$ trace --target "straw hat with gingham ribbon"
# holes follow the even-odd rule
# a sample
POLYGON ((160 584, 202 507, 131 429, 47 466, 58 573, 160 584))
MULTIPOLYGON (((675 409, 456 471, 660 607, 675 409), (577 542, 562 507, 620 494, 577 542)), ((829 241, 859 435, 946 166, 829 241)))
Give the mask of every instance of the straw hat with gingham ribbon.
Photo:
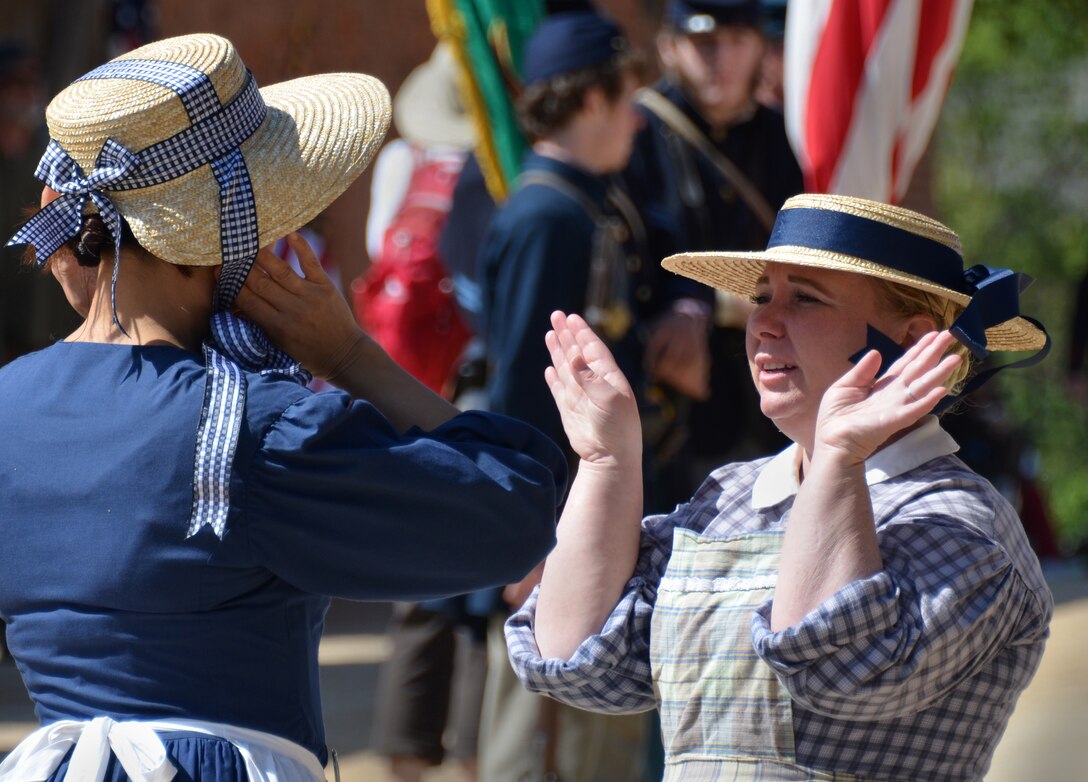
MULTIPOLYGON (((238 145, 252 184, 260 247, 303 226, 334 201, 367 166, 385 135, 390 119, 390 99, 384 86, 375 78, 357 73, 331 73, 300 78, 261 88, 255 99, 265 105, 263 121, 238 145)), ((196 34, 161 40, 124 54, 109 63, 115 70, 94 78, 94 71, 61 91, 48 106, 46 114, 50 136, 86 173, 94 170, 108 138, 135 154, 175 137, 193 124, 192 113, 175 89, 116 70, 115 63, 173 63, 206 75, 222 107, 243 96, 250 75, 232 43, 212 34, 196 34)), ((203 266, 221 264, 220 187, 209 164, 152 186, 121 190, 104 189, 141 245, 156 256, 175 264, 203 266)))

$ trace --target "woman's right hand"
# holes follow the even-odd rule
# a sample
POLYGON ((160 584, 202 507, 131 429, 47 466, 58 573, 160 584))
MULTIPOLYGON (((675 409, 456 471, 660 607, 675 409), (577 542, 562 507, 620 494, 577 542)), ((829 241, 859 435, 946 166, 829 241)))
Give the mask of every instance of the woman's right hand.
POLYGON ((333 284, 305 239, 298 232, 286 236, 287 244, 295 253, 304 276, 299 277, 287 262, 276 256, 271 247, 263 248, 258 254, 252 269, 235 301, 236 311, 262 328, 273 342, 317 377, 336 383, 354 357, 359 343, 369 339, 358 325, 348 303, 333 284))
POLYGON ((552 366, 546 369, 545 378, 558 407, 566 434, 575 453, 586 463, 605 463, 640 464, 642 448, 641 430, 637 406, 633 391, 609 350, 579 315, 567 315, 558 311, 551 314, 552 330, 546 334, 545 341, 551 356, 552 366))
POLYGON ((580 316, 554 312, 551 317, 553 329, 545 336, 553 365, 546 370, 546 378, 559 410, 570 444, 581 459, 557 528, 557 545, 547 559, 541 581, 535 621, 535 635, 541 657, 568 659, 585 639, 598 632, 623 595, 624 587, 634 572, 640 545, 640 523, 643 504, 642 469, 642 437, 636 401, 630 386, 608 349, 580 316))

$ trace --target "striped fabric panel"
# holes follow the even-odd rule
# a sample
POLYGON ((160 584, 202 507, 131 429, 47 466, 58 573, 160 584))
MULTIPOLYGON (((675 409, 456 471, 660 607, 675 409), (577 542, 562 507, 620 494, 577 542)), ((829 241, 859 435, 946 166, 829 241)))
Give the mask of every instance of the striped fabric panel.
POLYGON ((756 654, 750 639, 750 621, 755 609, 771 596, 776 578, 781 533, 763 533, 735 539, 709 539, 682 528, 674 532, 673 556, 659 586, 651 633, 651 659, 655 682, 662 699, 659 706, 664 743, 671 761, 692 755, 742 756, 793 761, 792 730, 778 731, 778 738, 771 741, 769 726, 790 726, 790 700, 772 671, 756 654), (743 562, 744 575, 734 576, 734 563, 743 562), (708 573, 724 574, 710 579, 708 573))
POLYGON ((894 203, 904 196, 917 163, 923 155, 940 112, 966 32, 974 0, 793 0, 786 30, 785 114, 788 133, 806 176, 806 191, 853 195, 894 203))

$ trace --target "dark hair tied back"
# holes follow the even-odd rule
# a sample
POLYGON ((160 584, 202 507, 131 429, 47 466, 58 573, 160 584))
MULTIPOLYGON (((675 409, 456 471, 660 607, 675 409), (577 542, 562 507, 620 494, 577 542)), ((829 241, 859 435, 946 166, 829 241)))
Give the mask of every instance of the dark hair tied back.
POLYGON ((113 238, 106 224, 98 214, 83 215, 81 231, 79 235, 71 240, 70 245, 80 265, 93 268, 99 264, 103 250, 108 249, 112 250, 114 243, 113 238))

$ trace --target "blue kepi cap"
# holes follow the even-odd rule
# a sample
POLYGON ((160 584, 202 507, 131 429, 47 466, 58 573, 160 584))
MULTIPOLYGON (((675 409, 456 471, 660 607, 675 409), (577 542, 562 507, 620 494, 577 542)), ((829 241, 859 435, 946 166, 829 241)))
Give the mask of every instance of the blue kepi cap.
POLYGON ((594 11, 578 11, 557 14, 546 17, 537 28, 527 43, 523 63, 523 84, 527 86, 559 75, 606 62, 617 53, 626 49, 627 44, 622 32, 614 23, 594 11))
POLYGON ((666 24, 682 33, 690 34, 709 33, 719 26, 736 25, 759 27, 763 18, 759 0, 669 0, 665 15, 666 24))

